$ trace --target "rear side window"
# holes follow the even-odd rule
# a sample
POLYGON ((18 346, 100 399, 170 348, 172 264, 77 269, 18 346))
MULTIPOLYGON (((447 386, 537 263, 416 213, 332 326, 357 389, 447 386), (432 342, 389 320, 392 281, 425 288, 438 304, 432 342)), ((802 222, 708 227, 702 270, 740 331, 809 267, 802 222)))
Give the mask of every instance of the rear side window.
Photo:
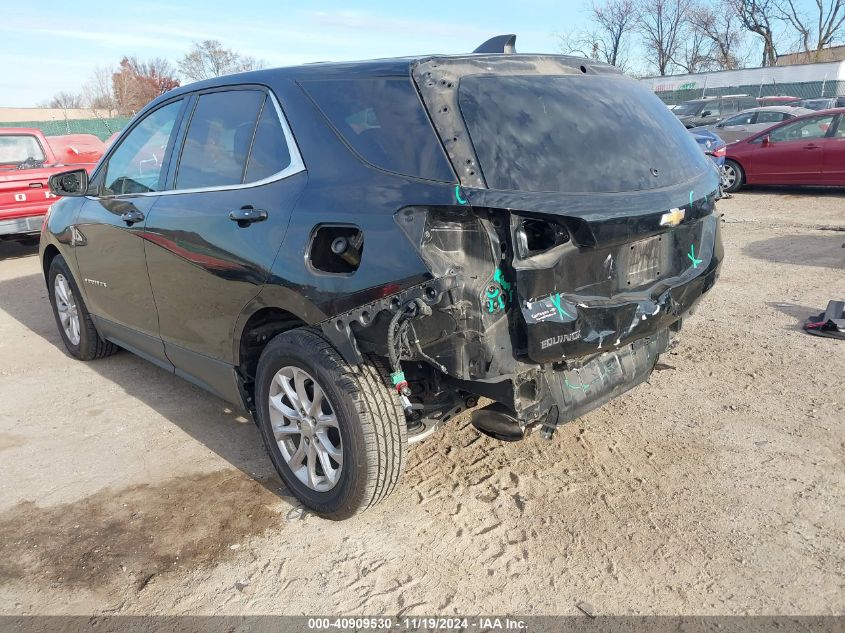
POLYGON ((291 162, 291 156, 288 149, 283 129, 274 105, 269 96, 265 100, 254 136, 246 170, 245 182, 255 182, 271 176, 285 169, 291 162))
POLYGON ((190 121, 180 158, 175 185, 176 189, 206 188, 242 184, 247 160, 260 109, 266 94, 257 90, 238 90, 201 94, 190 121))
POLYGON ((643 85, 628 79, 603 76, 561 75, 470 75, 462 78, 458 88, 459 105, 488 186, 493 189, 509 190, 586 193, 638 191, 683 183, 711 169, 692 136, 654 94, 643 85))
POLYGON ((455 178, 427 114, 409 77, 399 78, 368 78, 364 79, 303 81, 301 85, 334 127, 351 147, 368 162, 384 170, 425 179, 452 182, 455 178))

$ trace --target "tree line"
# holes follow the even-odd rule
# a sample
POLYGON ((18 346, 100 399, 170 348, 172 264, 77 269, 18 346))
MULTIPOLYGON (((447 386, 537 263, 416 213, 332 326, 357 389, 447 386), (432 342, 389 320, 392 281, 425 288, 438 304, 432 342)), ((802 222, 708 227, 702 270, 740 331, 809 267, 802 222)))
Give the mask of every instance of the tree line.
POLYGON ((263 61, 224 48, 219 40, 205 40, 193 44, 190 50, 174 65, 166 59, 159 57, 143 60, 136 57, 123 57, 115 67, 105 66, 95 68, 78 93, 60 92, 40 106, 65 109, 85 107, 107 111, 110 115, 131 116, 151 100, 180 85, 182 81, 191 82, 229 74, 257 69, 264 67, 263 61))
POLYGON ((775 66, 778 55, 785 51, 802 53, 804 61, 818 61, 823 50, 845 40, 845 0, 786 0, 598 0, 589 7, 589 25, 586 29, 560 35, 561 52, 581 55, 618 66, 631 73, 662 75, 736 69, 758 61, 751 57, 755 48, 762 51, 760 66, 775 66))

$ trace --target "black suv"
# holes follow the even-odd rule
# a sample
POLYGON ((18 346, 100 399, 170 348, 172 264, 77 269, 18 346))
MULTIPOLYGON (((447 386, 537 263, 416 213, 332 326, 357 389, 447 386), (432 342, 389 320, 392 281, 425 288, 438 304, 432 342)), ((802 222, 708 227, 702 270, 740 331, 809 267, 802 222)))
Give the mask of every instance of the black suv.
POLYGON ((92 361, 123 347, 253 413, 279 476, 303 503, 326 517, 343 518, 377 503, 395 488, 402 472, 407 444, 423 438, 483 397, 495 401, 472 413, 476 428, 499 439, 519 440, 530 427, 544 435, 645 380, 685 316, 716 280, 722 256, 718 219, 713 212, 719 177, 683 126, 648 89, 608 65, 566 56, 508 54, 503 51, 345 63, 324 63, 221 77, 173 90, 146 106, 123 131, 89 178, 80 170, 53 176, 50 188, 63 199, 54 204, 42 230, 40 254, 59 331, 71 356, 92 361))
POLYGON ((756 99, 747 95, 728 95, 724 96, 704 98, 684 102, 674 107, 672 111, 687 128, 716 124, 728 116, 749 109, 758 107, 756 99))

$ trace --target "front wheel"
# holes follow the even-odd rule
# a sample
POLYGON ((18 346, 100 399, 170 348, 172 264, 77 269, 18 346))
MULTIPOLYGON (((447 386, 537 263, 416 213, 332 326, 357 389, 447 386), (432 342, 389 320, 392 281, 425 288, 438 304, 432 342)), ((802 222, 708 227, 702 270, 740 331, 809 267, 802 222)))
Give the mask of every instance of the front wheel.
POLYGON ((273 464, 286 485, 304 505, 326 518, 343 520, 380 502, 396 487, 403 469, 407 447, 406 424, 399 399, 389 386, 388 375, 384 362, 376 357, 369 357, 358 367, 349 366, 329 342, 313 329, 301 328, 280 334, 269 343, 260 357, 256 379, 256 412, 259 427, 273 464))
POLYGON ((119 349, 115 345, 101 338, 96 329, 76 283, 64 258, 60 254, 52 260, 48 274, 48 288, 51 303, 60 334, 66 349, 75 358, 86 361, 104 357, 114 353, 119 349))
POLYGON ((744 183, 744 173, 741 166, 737 163, 731 160, 726 160, 721 172, 721 182, 723 190, 732 193, 740 189, 744 183))

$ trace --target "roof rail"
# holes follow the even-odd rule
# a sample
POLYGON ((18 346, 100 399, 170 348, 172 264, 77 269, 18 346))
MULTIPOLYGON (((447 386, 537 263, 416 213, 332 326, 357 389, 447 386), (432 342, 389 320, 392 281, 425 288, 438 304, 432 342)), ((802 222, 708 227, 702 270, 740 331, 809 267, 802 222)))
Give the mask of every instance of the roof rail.
POLYGON ((474 50, 473 53, 491 53, 516 54, 515 46, 516 34, 507 34, 505 35, 500 35, 490 38, 474 50))

